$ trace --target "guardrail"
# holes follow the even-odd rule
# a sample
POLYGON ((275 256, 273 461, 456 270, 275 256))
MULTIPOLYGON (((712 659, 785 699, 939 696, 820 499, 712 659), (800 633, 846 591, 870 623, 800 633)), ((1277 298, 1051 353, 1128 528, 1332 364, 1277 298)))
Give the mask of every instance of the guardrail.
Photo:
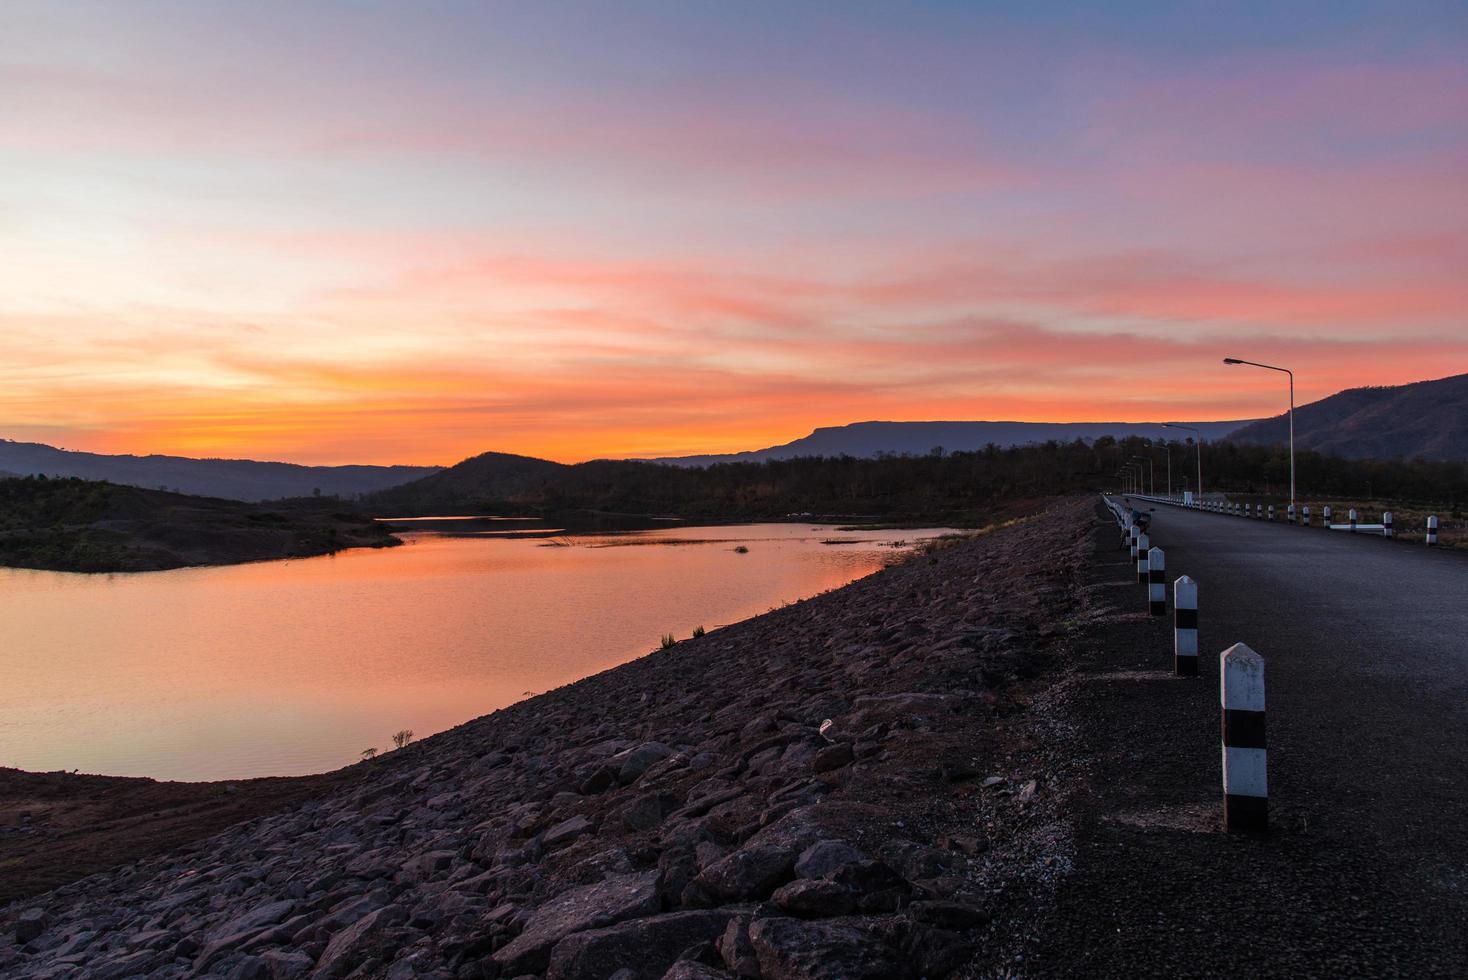
MULTIPOLYGON (((1111 506, 1110 497, 1119 496, 1126 500, 1136 500, 1193 510, 1276 522, 1276 508, 1274 504, 1256 503, 1252 509, 1248 504, 1210 499, 1189 501, 1180 496, 1134 494, 1102 494, 1103 499, 1111 506)), ((1356 508, 1349 509, 1347 523, 1334 523, 1332 508, 1326 504, 1322 509, 1320 526, 1327 530, 1375 535, 1391 539, 1399 538, 1392 511, 1383 511, 1379 523, 1367 523, 1360 521, 1356 508)), ((1286 510, 1286 523, 1303 527, 1312 527, 1311 508, 1307 504, 1300 510, 1298 522, 1294 504, 1289 504, 1286 510)), ((1430 547, 1438 544, 1439 519, 1435 514, 1426 517, 1422 541, 1430 547)), ((1112 513, 1119 513, 1123 506, 1117 503, 1112 513)))

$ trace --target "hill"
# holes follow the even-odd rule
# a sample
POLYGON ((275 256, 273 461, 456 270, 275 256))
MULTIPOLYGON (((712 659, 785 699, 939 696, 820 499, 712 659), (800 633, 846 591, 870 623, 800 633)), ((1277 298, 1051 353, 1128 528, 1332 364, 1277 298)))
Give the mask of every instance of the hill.
POLYGON ((349 499, 414 480, 438 471, 440 467, 352 465, 316 466, 234 459, 204 459, 159 455, 107 455, 63 450, 44 444, 0 440, 0 470, 22 476, 74 477, 149 488, 167 488, 180 493, 237 500, 256 501, 319 494, 349 499))
MULTIPOLYGON (((1312 449, 1325 454, 1357 459, 1387 459, 1468 460, 1468 373, 1404 385, 1350 389, 1295 409, 1295 439, 1297 449, 1312 449)), ((1272 445, 1288 442, 1288 416, 1284 415, 1247 425, 1227 437, 1233 442, 1272 445)))
POLYGON ((538 458, 495 452, 486 452, 424 477, 372 495, 368 500, 380 514, 397 508, 405 514, 444 512, 469 505, 522 500, 539 500, 575 467, 538 458))
MULTIPOLYGON (((933 421, 911 422, 868 421, 815 429, 810 435, 779 446, 731 454, 660 458, 653 461, 683 466, 702 466, 727 462, 747 462, 815 456, 850 456, 868 458, 883 454, 923 456, 940 447, 949 453, 981 450, 992 444, 1004 448, 1055 441, 1094 440, 1101 438, 1123 439, 1134 436, 1157 439, 1169 434, 1156 423, 1101 422, 1053 423, 1003 421, 933 421)), ((1198 427, 1205 440, 1220 439, 1252 421, 1239 421, 1182 423, 1198 427)))
POLYGON ((238 501, 199 497, 73 478, 30 477, 0 480, 0 566, 87 572, 140 571, 319 555, 356 547, 384 547, 400 543, 385 527, 360 514, 333 510, 331 502, 313 498, 280 502, 270 508, 238 501))

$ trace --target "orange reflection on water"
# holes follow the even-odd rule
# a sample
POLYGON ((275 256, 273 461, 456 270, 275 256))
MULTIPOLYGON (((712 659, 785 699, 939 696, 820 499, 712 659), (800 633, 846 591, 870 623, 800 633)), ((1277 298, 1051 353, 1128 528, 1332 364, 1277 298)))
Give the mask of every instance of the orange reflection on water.
POLYGON ((664 632, 686 637, 697 624, 715 628, 842 584, 874 570, 894 552, 877 541, 936 532, 844 533, 800 524, 638 531, 635 541, 695 540, 675 547, 597 547, 630 538, 564 538, 571 546, 547 547, 544 540, 408 534, 409 545, 384 551, 351 551, 329 558, 127 575, 96 576, 0 569, 0 764, 35 770, 61 769, 178 779, 206 779, 319 772, 350 763, 368 746, 387 750, 392 732, 409 727, 421 737, 649 652, 664 632), (865 543, 831 547, 822 538, 865 538, 865 543))

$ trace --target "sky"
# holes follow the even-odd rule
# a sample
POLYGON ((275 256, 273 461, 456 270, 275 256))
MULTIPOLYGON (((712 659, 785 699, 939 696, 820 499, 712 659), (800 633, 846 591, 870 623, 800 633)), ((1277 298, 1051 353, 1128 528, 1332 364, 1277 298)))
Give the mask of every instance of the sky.
POLYGON ((784 442, 822 426, 872 419, 1158 420, 1256 418, 1285 409, 1281 375, 1220 363, 1229 355, 1293 367, 1301 403, 1353 386, 1398 383, 1468 372, 1468 5, 1452 3, 699 2, 510 3, 8 2, 0 12, 0 437, 86 450, 345 462, 445 464, 491 449, 565 460, 735 451, 784 442))

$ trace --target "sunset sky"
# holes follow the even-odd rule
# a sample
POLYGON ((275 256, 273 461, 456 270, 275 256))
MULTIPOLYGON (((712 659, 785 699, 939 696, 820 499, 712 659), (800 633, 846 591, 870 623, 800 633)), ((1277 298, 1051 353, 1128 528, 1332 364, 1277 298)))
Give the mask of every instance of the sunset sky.
POLYGON ((868 419, 1122 420, 1254 418, 1284 409, 1278 376, 1219 363, 1226 354, 1295 367, 1302 402, 1362 384, 1394 384, 1468 370, 1468 3, 727 3, 162 3, 8 2, 0 23, 0 436, 90 450, 343 462, 447 463, 490 448, 564 460, 739 450, 788 441, 818 426, 868 419))

